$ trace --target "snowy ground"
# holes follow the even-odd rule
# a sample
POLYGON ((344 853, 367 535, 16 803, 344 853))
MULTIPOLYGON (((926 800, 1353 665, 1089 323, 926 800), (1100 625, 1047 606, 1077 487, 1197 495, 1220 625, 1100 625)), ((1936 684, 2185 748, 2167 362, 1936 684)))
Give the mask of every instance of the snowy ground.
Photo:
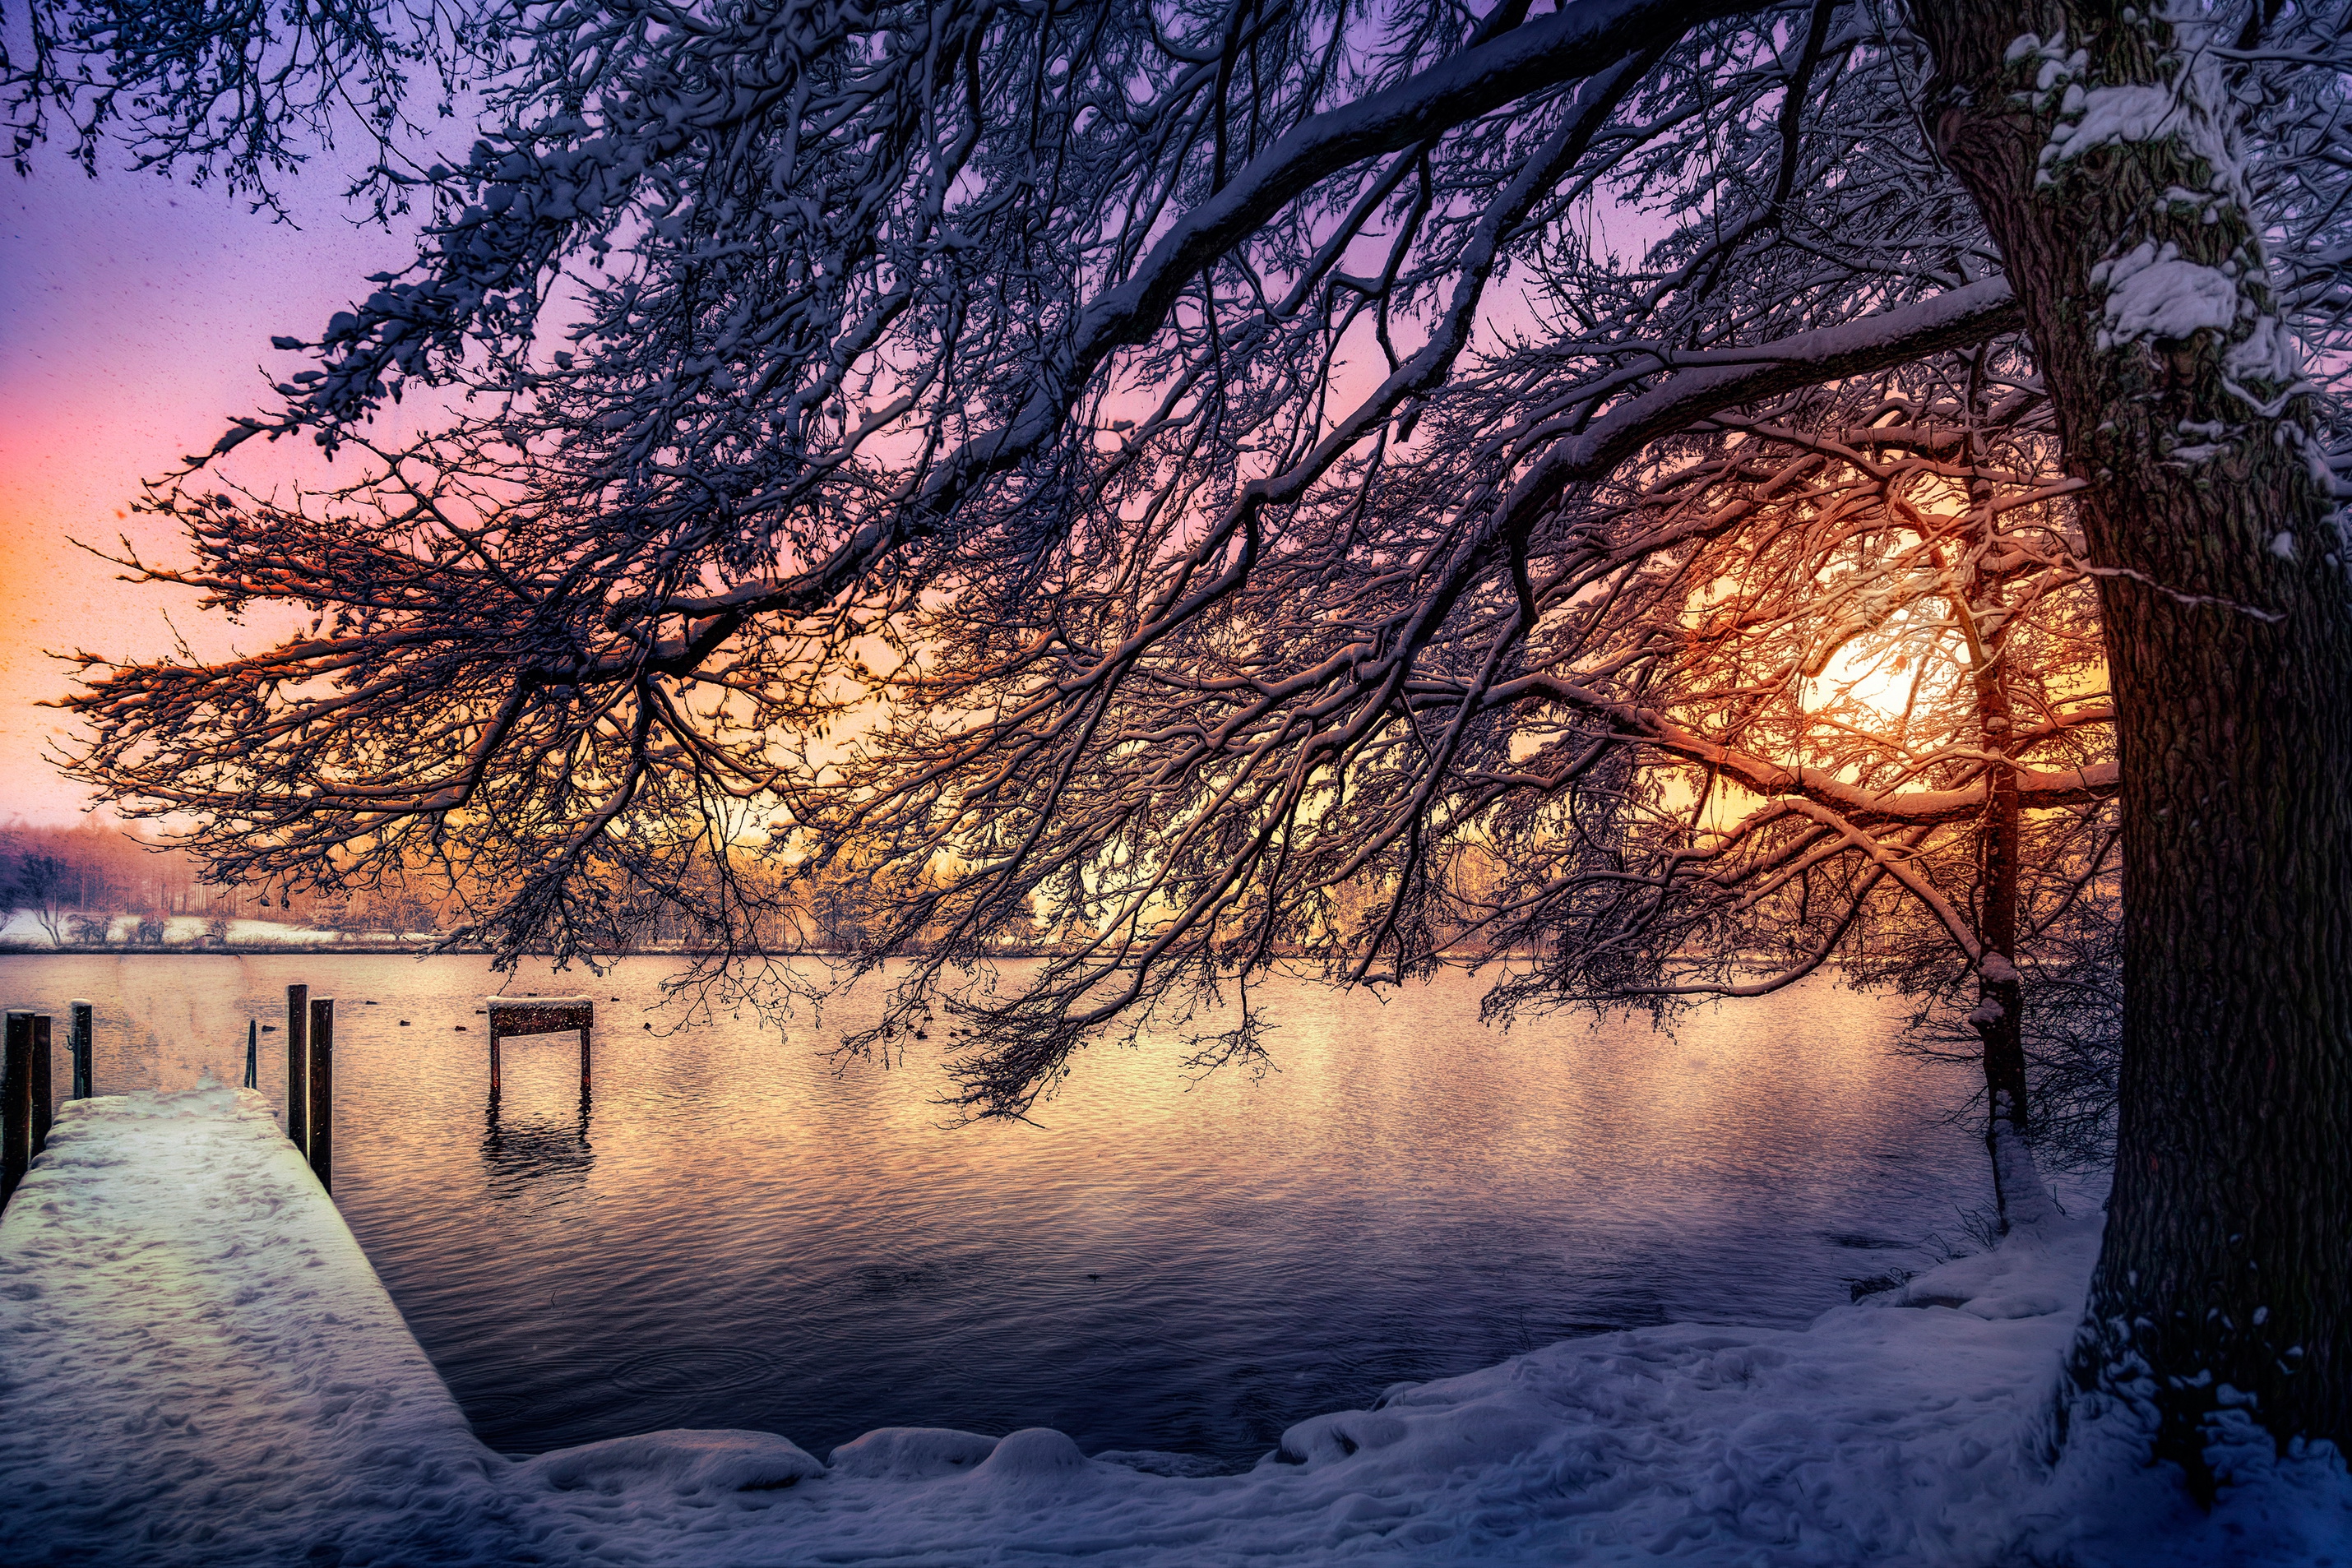
MULTIPOLYGON (((224 941, 227 945, 312 945, 355 941, 428 940, 431 935, 372 932, 347 935, 341 931, 299 926, 273 921, 237 918, 230 920, 224 941)), ((34 947, 59 947, 32 910, 11 909, 0 923, 0 943, 34 947)), ((164 946, 186 946, 198 945, 208 932, 208 919, 200 915, 165 916, 164 946)), ((107 943, 128 946, 134 941, 141 917, 135 914, 110 915, 107 943)), ((69 933, 72 927, 61 919, 59 928, 69 933)))
POLYGON ((346 1228, 254 1093, 208 1087, 73 1103, 0 1224, 0 1535, 9 1563, 550 1563, 1250 1564, 1350 1563, 1824 1564, 2352 1564, 2352 1483, 2331 1451, 2277 1461, 2264 1441, 2244 1445, 2216 1512, 2199 1515, 2167 1473, 2133 1465, 2123 1435, 2080 1427, 2054 1469, 2041 1458, 2049 1395, 2096 1245, 2096 1217, 2068 1219, 1916 1278, 1899 1293, 1829 1312, 1801 1332, 1683 1324, 1569 1341, 1463 1377, 1391 1389, 1374 1410, 1328 1414, 1290 1429, 1277 1452, 1244 1475, 1200 1476, 1175 1455, 1082 1456, 1062 1434, 877 1430, 817 1460, 779 1436, 666 1431, 510 1461, 478 1444, 346 1228))

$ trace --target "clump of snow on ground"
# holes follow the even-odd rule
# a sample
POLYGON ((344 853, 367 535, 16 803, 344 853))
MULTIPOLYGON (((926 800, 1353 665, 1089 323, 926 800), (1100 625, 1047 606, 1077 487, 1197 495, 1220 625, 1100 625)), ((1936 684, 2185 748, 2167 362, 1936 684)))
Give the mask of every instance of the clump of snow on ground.
POLYGON ((1085 1457, 1063 1433, 877 1429, 819 1459, 771 1433, 660 1431, 513 1460, 478 1443, 335 1211, 254 1093, 209 1087, 73 1103, 0 1225, 0 1521, 11 1563, 990 1563, 1244 1564, 1372 1562, 2185 1565, 2352 1563, 2352 1481, 2325 1447, 2279 1458, 2259 1431, 2223 1432, 2216 1454, 2230 1482, 2210 1517, 2194 1509, 2171 1471, 2139 1465, 2132 1432, 2080 1422, 2054 1467, 2045 1458, 2056 1378, 2098 1241, 2097 1216, 2062 1217, 1796 1331, 1683 1324, 1569 1341, 1465 1376, 1391 1389, 1370 1407, 1302 1421, 1251 1471, 1220 1476, 1194 1457, 1137 1451, 1085 1457))

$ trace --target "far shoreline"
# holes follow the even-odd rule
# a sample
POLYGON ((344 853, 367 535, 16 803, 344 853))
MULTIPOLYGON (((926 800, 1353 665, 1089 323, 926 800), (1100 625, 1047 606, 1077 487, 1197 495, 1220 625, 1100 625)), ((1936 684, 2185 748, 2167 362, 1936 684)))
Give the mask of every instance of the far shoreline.
MULTIPOLYGON (((495 950, 486 945, 442 948, 430 944, 406 945, 383 943, 237 943, 219 946, 123 944, 50 946, 0 942, 0 956, 491 956, 495 950)), ((726 956, 724 949, 659 947, 593 955, 598 962, 643 956, 696 958, 726 956)), ((850 950, 803 949, 767 956, 781 958, 849 958, 857 956, 850 950)), ((1055 956, 1053 950, 1042 948, 1010 948, 990 952, 990 958, 1032 958, 1055 956)), ((552 949, 525 949, 522 956, 553 958, 552 949)), ((591 955, 576 954, 573 958, 583 961, 591 955)))

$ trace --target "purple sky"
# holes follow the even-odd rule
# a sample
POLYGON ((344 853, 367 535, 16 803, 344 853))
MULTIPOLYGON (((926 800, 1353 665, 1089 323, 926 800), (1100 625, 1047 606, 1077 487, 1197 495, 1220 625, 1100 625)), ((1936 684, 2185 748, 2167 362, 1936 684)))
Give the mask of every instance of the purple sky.
MULTIPOLYGON (((239 626, 197 611, 194 593, 119 582, 116 569, 69 541, 110 547, 121 532, 151 563, 183 559, 176 530, 130 511, 143 481, 167 475, 187 453, 207 450, 233 416, 266 405, 268 383, 307 362, 268 347, 273 333, 316 337, 329 317, 368 290, 365 276, 413 259, 413 238, 352 224, 341 199, 344 180, 330 162, 281 189, 299 227, 251 214, 246 200, 153 175, 110 171, 89 179, 53 147, 41 150, 29 178, 0 170, 0 818, 69 823, 89 805, 84 790, 58 776, 45 754, 68 733, 63 715, 37 705, 68 689, 68 667, 47 654, 79 648, 117 658, 164 654, 178 633, 205 657, 262 644, 276 625, 239 626)), ((255 442, 239 450, 230 473, 250 486, 328 472, 313 448, 255 442)), ((1525 325, 1526 306, 1507 291, 1487 312, 1490 321, 1525 325)), ((1642 238, 1640 221, 1612 211, 1610 227, 1642 238)))
MULTIPOLYGON (((263 365, 282 377, 296 361, 268 348, 271 333, 311 335, 365 287, 363 275, 405 260, 408 242, 344 218, 331 176, 294 186, 299 230, 249 214, 245 201, 151 175, 110 172, 90 180, 49 149, 28 179, 0 171, 0 816, 71 822, 85 805, 82 790, 57 776, 42 756, 64 716, 34 705, 67 689, 67 673, 47 652, 79 647, 114 656, 166 652, 174 624, 203 653, 260 641, 259 632, 194 612, 194 594, 135 588, 115 580, 115 568, 72 547, 69 538, 106 546, 125 530, 148 559, 174 559, 177 538, 151 517, 126 517, 142 480, 167 473, 185 453, 207 449, 232 413, 252 412, 267 393, 263 365)), ((251 480, 292 474, 303 454, 250 444, 240 454, 239 476, 251 480)))

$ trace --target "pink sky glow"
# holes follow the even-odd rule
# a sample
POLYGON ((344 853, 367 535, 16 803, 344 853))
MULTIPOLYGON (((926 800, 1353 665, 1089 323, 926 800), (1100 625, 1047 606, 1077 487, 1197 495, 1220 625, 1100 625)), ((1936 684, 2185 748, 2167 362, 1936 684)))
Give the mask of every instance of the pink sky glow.
MULTIPOLYGON (((207 449, 233 414, 255 411, 268 395, 264 367, 283 376, 296 358, 269 350, 272 333, 313 334, 360 290, 365 274, 404 260, 405 240, 346 220, 325 177, 294 193, 299 230, 250 214, 244 200, 152 176, 110 172, 94 180, 51 155, 27 178, 0 173, 0 818, 70 823, 88 805, 84 790, 56 774, 45 753, 67 735, 66 715, 36 705, 68 689, 68 668, 47 654, 79 648, 115 657, 163 653, 177 630, 206 654, 261 643, 260 630, 195 612, 195 595, 118 582, 115 569, 69 541, 109 547, 124 533, 145 559, 183 559, 174 531, 131 510, 142 480, 167 474, 185 453, 207 449)), ((238 477, 262 484, 311 455, 254 444, 239 454, 238 477)))
MULTIPOLYGON (((118 569, 72 542, 113 549, 120 534, 151 564, 185 560, 177 529, 133 510, 142 482, 169 475, 188 453, 208 450, 233 415, 256 412, 270 402, 269 384, 309 362, 268 348, 273 334, 311 337, 369 287, 365 276, 414 259, 413 238, 353 223, 340 200, 342 182, 331 167, 282 189, 299 227, 252 214, 246 200, 152 174, 108 172, 94 180, 47 149, 29 177, 0 176, 0 819, 69 824, 91 805, 86 790, 57 774, 49 755, 71 737, 68 716, 39 705, 70 689, 70 666, 49 655, 80 649, 119 659, 166 654, 178 636, 205 658, 263 646, 280 627, 200 612, 194 592, 118 581, 118 569)), ((244 445, 224 472, 248 488, 323 477, 331 470, 307 443, 244 445)), ((1489 329, 1529 325, 1526 301, 1507 290, 1485 311, 1489 329)), ((1366 359, 1343 370, 1339 395, 1366 391, 1377 367, 1366 359)), ((1610 228, 1640 234, 1639 219, 1612 208, 1610 228)))

